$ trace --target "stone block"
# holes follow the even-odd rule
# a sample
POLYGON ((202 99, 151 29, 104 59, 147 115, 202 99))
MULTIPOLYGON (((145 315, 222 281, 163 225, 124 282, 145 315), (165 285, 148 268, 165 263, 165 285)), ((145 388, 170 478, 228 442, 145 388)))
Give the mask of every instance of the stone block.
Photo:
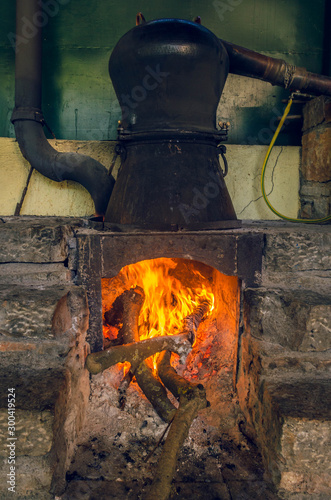
MULTIPOLYGON (((263 269, 263 273, 268 274, 269 272, 276 273, 308 271, 329 271, 331 268, 331 254, 330 250, 331 244, 331 234, 327 226, 315 226, 315 227, 299 225, 292 225, 292 230, 279 231, 266 233, 265 240, 263 269)), ((324 293, 322 289, 320 293, 324 293)))
POLYGON ((326 217, 330 215, 330 212, 331 198, 327 198, 321 197, 318 199, 314 200, 314 208, 315 218, 321 218, 326 217))
POLYGON ((7 407, 7 391, 8 387, 14 387, 17 395, 17 408, 29 410, 37 409, 42 410, 46 408, 53 408, 61 390, 65 385, 68 372, 65 366, 65 359, 68 349, 64 350, 58 342, 52 341, 44 341, 40 347, 36 341, 34 351, 13 351, 0 353, 1 364, 0 375, 0 407, 7 407))
POLYGON ((52 329, 52 319, 58 301, 68 292, 69 288, 64 286, 41 288, 34 288, 19 286, 10 286, 3 285, 0 289, 0 329, 3 336, 10 337, 11 340, 23 338, 27 339, 38 338, 43 338, 48 339, 53 338, 52 329))
POLYGON ((331 476, 328 465, 319 472, 315 464, 317 456, 322 464, 330 464, 330 450, 331 399, 330 374, 316 371, 312 374, 300 372, 293 357, 291 366, 280 366, 278 370, 268 369, 263 350, 259 348, 259 342, 250 343, 247 338, 242 340, 243 352, 243 359, 237 387, 240 402, 246 418, 247 433, 258 443, 267 473, 275 484, 287 492, 325 492, 325 485, 330 484, 331 476), (299 476, 304 479, 305 488, 298 488, 299 476), (293 484, 290 486, 290 476, 293 484), (305 466, 301 467, 305 460, 305 466))
POLYGON ((262 378, 259 383, 259 388, 260 394, 267 393, 278 413, 282 417, 289 416, 299 418, 327 420, 331 420, 331 379, 330 372, 320 371, 314 370, 313 374, 309 373, 300 373, 299 369, 296 374, 291 370, 283 369, 281 374, 275 375, 271 371, 269 375, 262 378))
MULTIPOLYGON (((53 432, 52 428, 54 419, 54 415, 49 411, 26 411, 18 409, 15 412, 15 436, 17 440, 15 452, 17 456, 27 455, 33 457, 46 455, 51 449, 53 438, 53 432)), ((6 445, 8 442, 8 414, 7 409, 2 408, 0 411, 0 455, 3 459, 8 457, 6 445)))
POLYGON ((331 494, 331 421, 312 420, 293 418, 285 418, 282 429, 282 435, 280 443, 280 453, 283 459, 283 465, 281 469, 280 489, 292 493, 300 493, 313 495, 318 494, 331 494))
POLYGON ((299 349, 302 344, 304 336, 309 328, 308 321, 312 308, 320 306, 329 310, 331 298, 298 290, 291 291, 277 290, 248 289, 244 291, 244 299, 246 320, 249 325, 250 331, 253 338, 276 344, 295 351, 299 349))
POLYGON ((300 351, 326 351, 331 349, 331 306, 329 305, 314 306, 310 311, 306 325, 306 330, 300 347, 300 351))
POLYGON ((330 494, 331 474, 330 465, 331 397, 331 366, 328 332, 330 322, 331 308, 330 296, 296 290, 260 290, 244 290, 244 330, 241 340, 240 363, 238 373, 237 390, 241 407, 246 419, 246 434, 252 437, 258 444, 268 474, 281 493, 281 498, 289 498, 291 494, 323 495, 330 494))
POLYGON ((314 198, 325 197, 329 197, 331 194, 331 182, 324 183, 316 182, 311 182, 307 181, 301 185, 300 191, 300 195, 302 196, 314 198))
POLYGON ((8 472, 8 464, 4 463, 0 463, 0 496, 2 500, 11 500, 14 498, 18 500, 51 500, 55 497, 49 493, 52 476, 52 467, 50 455, 45 456, 32 457, 30 456, 20 456, 16 458, 15 469, 16 482, 15 493, 7 490, 6 475, 8 472))
POLYGON ((0 357, 1 361, 0 376, 0 406, 6 406, 6 396, 8 386, 15 387, 20 397, 17 402, 18 407, 24 409, 40 409, 53 407, 70 374, 72 359, 71 353, 72 349, 80 366, 84 366, 85 354, 85 337, 88 324, 88 308, 85 290, 79 287, 68 289, 60 287, 47 290, 25 290, 24 294, 18 287, 7 291, 7 301, 5 300, 6 294, 4 289, 3 306, 13 314, 6 315, 2 312, 2 326, 0 344, 0 357), (21 317, 22 311, 26 311, 27 323, 21 317), (19 331, 17 324, 21 319, 22 323, 19 331), (25 303, 19 293, 23 293, 25 303))
POLYGON ((35 288, 16 285, 10 286, 1 285, 0 288, 0 340, 3 342, 12 342, 22 339, 52 339, 58 335, 62 336, 65 332, 59 333, 59 329, 64 328, 67 332, 71 327, 74 315, 78 315, 80 319, 83 323, 87 321, 88 312, 86 308, 86 299, 85 292, 82 288, 72 285, 67 286, 63 285, 44 287, 40 286, 35 288), (54 319, 54 315, 57 314, 58 303, 63 297, 68 309, 62 308, 63 315, 54 319), (64 321, 65 324, 61 326, 58 321, 64 321), (57 321, 56 327, 54 321, 57 321), (85 320, 83 317, 85 313, 85 320))
POLYGON ((331 180, 331 127, 313 130, 303 135, 302 142, 302 165, 301 170, 304 179, 310 181, 327 182, 331 180))
POLYGON ((8 263, 6 264, 0 264, 0 285, 15 285, 36 287, 40 286, 44 286, 48 287, 52 286, 56 286, 60 284, 69 284, 72 280, 72 275, 68 268, 62 263, 48 264, 8 263))
POLYGON ((272 290, 272 289, 301 290, 309 290, 310 292, 314 292, 318 294, 322 291, 323 295, 327 295, 331 296, 331 271, 302 271, 294 272, 290 271, 282 272, 266 272, 263 276, 262 282, 263 286, 272 290))
POLYGON ((73 227, 81 226, 84 221, 75 219, 47 218, 43 218, 42 223, 39 219, 21 217, 1 218, 0 227, 0 263, 7 263, 19 262, 28 263, 49 263, 64 262, 68 255, 67 244, 67 239, 73 235, 73 227))
POLYGON ((331 99, 325 96, 320 96, 308 102, 303 109, 303 119, 304 117, 303 126, 303 132, 304 132, 323 123, 323 122, 328 123, 331 121, 331 99))

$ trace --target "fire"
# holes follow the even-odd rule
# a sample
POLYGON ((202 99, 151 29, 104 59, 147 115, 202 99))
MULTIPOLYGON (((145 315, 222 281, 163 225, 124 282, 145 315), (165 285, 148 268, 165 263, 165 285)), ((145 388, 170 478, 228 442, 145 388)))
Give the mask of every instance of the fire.
MULTIPOLYGON (((214 305, 214 298, 209 280, 191 265, 187 265, 188 268, 178 270, 178 260, 166 258, 143 261, 126 266, 122 269, 117 277, 121 290, 117 290, 117 296, 125 289, 139 286, 144 290, 145 298, 139 317, 139 336, 140 340, 162 335, 172 335, 180 332, 183 327, 183 320, 203 301, 207 300, 210 305, 208 315, 212 312, 214 305)), ((107 331, 109 337, 115 332, 107 331)))

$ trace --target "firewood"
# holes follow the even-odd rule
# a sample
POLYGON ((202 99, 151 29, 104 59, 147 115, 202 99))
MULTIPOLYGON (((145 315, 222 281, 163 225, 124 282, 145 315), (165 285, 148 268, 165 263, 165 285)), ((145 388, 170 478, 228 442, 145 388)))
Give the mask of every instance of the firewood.
POLYGON ((208 406, 204 389, 202 385, 198 384, 197 386, 180 395, 180 404, 172 423, 159 460, 152 484, 144 500, 167 500, 170 496, 172 480, 174 476, 178 454, 188 434, 191 424, 196 417, 199 410, 208 406))
MULTIPOLYGON (((158 414, 165 422, 169 422, 173 417, 176 411, 175 407, 170 401, 167 396, 166 390, 158 378, 154 375, 152 370, 148 365, 146 361, 138 360, 141 362, 134 364, 133 368, 137 383, 158 414)), ((124 344, 132 342, 139 342, 138 323, 139 315, 144 299, 144 292, 140 287, 136 287, 123 294, 123 325, 121 332, 124 344)), ((142 359, 145 359, 149 356, 146 356, 142 359)))
MULTIPOLYGON (((138 287, 123 292, 119 298, 116 309, 121 310, 120 302, 123 306, 122 319, 123 326, 120 331, 120 335, 124 345, 112 347, 104 351, 92 354, 87 357, 86 366, 91 373, 96 374, 108 367, 119 362, 129 361, 131 364, 131 368, 134 373, 138 384, 158 414, 164 421, 169 422, 173 417, 176 411, 175 407, 168 398, 165 388, 144 360, 148 357, 167 348, 162 346, 163 340, 159 346, 157 338, 149 339, 145 341, 139 342, 138 324, 139 314, 144 301, 144 292, 142 288, 138 287), (155 345, 154 350, 147 346, 152 340, 155 345), (147 348, 147 353, 143 350, 147 348)), ((170 341, 173 350, 183 352, 183 347, 174 345, 175 339, 173 335, 171 341, 169 336, 164 339, 168 346, 170 341)), ((186 343, 186 354, 189 346, 186 336, 180 336, 181 343, 186 343)))
POLYGON ((136 375, 137 369, 142 362, 147 358, 157 353, 165 350, 169 350, 178 354, 184 357, 189 353, 192 347, 185 333, 176 335, 162 336, 152 338, 119 346, 115 346, 99 352, 89 354, 86 359, 86 368, 93 374, 97 374, 115 364, 127 361, 131 363, 131 371, 136 375))
POLYGON ((122 323, 123 313, 123 298, 121 293, 120 297, 119 295, 112 304, 111 309, 105 312, 104 315, 104 323, 109 326, 113 326, 117 327, 122 323))
POLYGON ((182 333, 187 333, 191 336, 189 339, 193 345, 198 327, 203 318, 207 313, 210 307, 210 302, 205 299, 197 306, 196 306, 192 313, 184 318, 183 322, 183 326, 182 333))
POLYGON ((171 358, 171 352, 167 351, 163 351, 158 357, 157 364, 157 372, 160 379, 167 389, 179 400, 180 395, 187 393, 187 391, 194 388, 196 384, 192 384, 187 380, 179 375, 171 364, 170 362, 171 358))
MULTIPOLYGON (((176 371, 172 366, 170 361, 171 357, 170 349, 159 354, 157 363, 158 375, 163 383, 172 393, 176 398, 179 398, 181 393, 184 393, 193 388, 195 384, 192 384, 184 378, 178 375, 176 371)), ((183 323, 183 329, 181 333, 187 335, 193 345, 195 338, 198 327, 201 321, 209 309, 210 304, 207 300, 203 300, 193 311, 191 314, 184 318, 183 323)))
POLYGON ((153 371, 146 362, 142 362, 134 373, 138 384, 147 398, 148 399, 159 416, 163 421, 169 423, 173 419, 176 412, 176 408, 168 398, 166 390, 160 380, 154 375, 153 371))
MULTIPOLYGON (((157 364, 158 374, 162 382, 167 388, 180 402, 179 407, 176 413, 164 446, 157 468, 151 488, 145 500, 151 500, 155 498, 159 500, 167 500, 171 491, 171 484, 175 471, 178 454, 188 434, 191 425, 199 410, 209 405, 206 399, 204 387, 200 384, 194 384, 179 375, 171 364, 171 352, 167 351, 163 351, 158 357, 157 364)), ((192 313, 183 320, 183 329, 182 334, 185 331, 193 345, 199 324, 209 309, 210 304, 206 299, 196 307, 192 313)))

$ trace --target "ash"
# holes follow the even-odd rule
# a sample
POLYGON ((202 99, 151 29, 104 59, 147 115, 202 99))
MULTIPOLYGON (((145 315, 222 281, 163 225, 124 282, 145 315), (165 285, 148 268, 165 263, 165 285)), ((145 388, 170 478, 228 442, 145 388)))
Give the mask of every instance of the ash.
MULTIPOLYGON (((126 405, 122 411, 118 406, 118 387, 124 374, 116 366, 92 377, 90 400, 84 428, 80 438, 75 457, 67 474, 67 488, 61 500, 90 500, 123 499, 142 500, 152 480, 162 448, 162 443, 154 449, 168 426, 158 416, 136 383, 132 382, 127 391, 126 405)), ((178 371, 191 381, 204 383, 211 406, 201 411, 194 421, 180 454, 174 479, 171 499, 186 499, 194 495, 194 500, 228 500, 258 498, 277 499, 271 487, 263 478, 264 473, 256 446, 241 432, 243 419, 237 400, 233 392, 233 355, 223 344, 222 356, 208 356, 216 346, 207 342, 197 353, 192 352, 186 366, 178 367, 178 371)), ((210 338, 215 338, 216 323, 208 326, 210 338)))

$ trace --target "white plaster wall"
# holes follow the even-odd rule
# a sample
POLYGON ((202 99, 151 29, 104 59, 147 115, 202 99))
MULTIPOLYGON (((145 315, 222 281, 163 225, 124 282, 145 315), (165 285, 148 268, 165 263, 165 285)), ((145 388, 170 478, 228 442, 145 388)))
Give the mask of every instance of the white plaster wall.
MULTIPOLYGON (((273 219, 279 219, 268 207, 262 197, 261 188, 261 170, 268 146, 228 145, 227 150, 227 158, 229 165, 229 173, 225 180, 238 217, 240 219, 260 219, 264 220, 273 219)), ((279 212, 286 216, 297 217, 299 208, 299 173, 301 148, 293 146, 275 146, 272 151, 268 162, 265 179, 266 192, 271 203, 279 212)))
MULTIPOLYGON (((243 219, 278 219, 269 209, 262 198, 260 187, 260 173, 267 146, 227 145, 227 157, 229 165, 229 172, 226 181, 238 218, 243 219)), ((29 215, 88 216, 93 214, 94 206, 89 193, 81 186, 71 181, 57 183, 48 179, 35 171, 32 175, 20 215, 29 215)), ((293 217, 297 216, 299 201, 298 195, 299 183, 300 147, 285 146, 275 147, 270 157, 266 179, 267 193, 271 191, 270 200, 278 210, 286 215, 293 217)), ((0 215, 14 215, 16 204, 20 201, 22 192, 25 187, 30 165, 22 156, 16 141, 10 138, 0 138, 0 215)), ((51 145, 60 151, 73 151, 86 154, 96 159, 109 168, 113 154, 114 142, 102 141, 68 141, 50 140, 51 145)))

